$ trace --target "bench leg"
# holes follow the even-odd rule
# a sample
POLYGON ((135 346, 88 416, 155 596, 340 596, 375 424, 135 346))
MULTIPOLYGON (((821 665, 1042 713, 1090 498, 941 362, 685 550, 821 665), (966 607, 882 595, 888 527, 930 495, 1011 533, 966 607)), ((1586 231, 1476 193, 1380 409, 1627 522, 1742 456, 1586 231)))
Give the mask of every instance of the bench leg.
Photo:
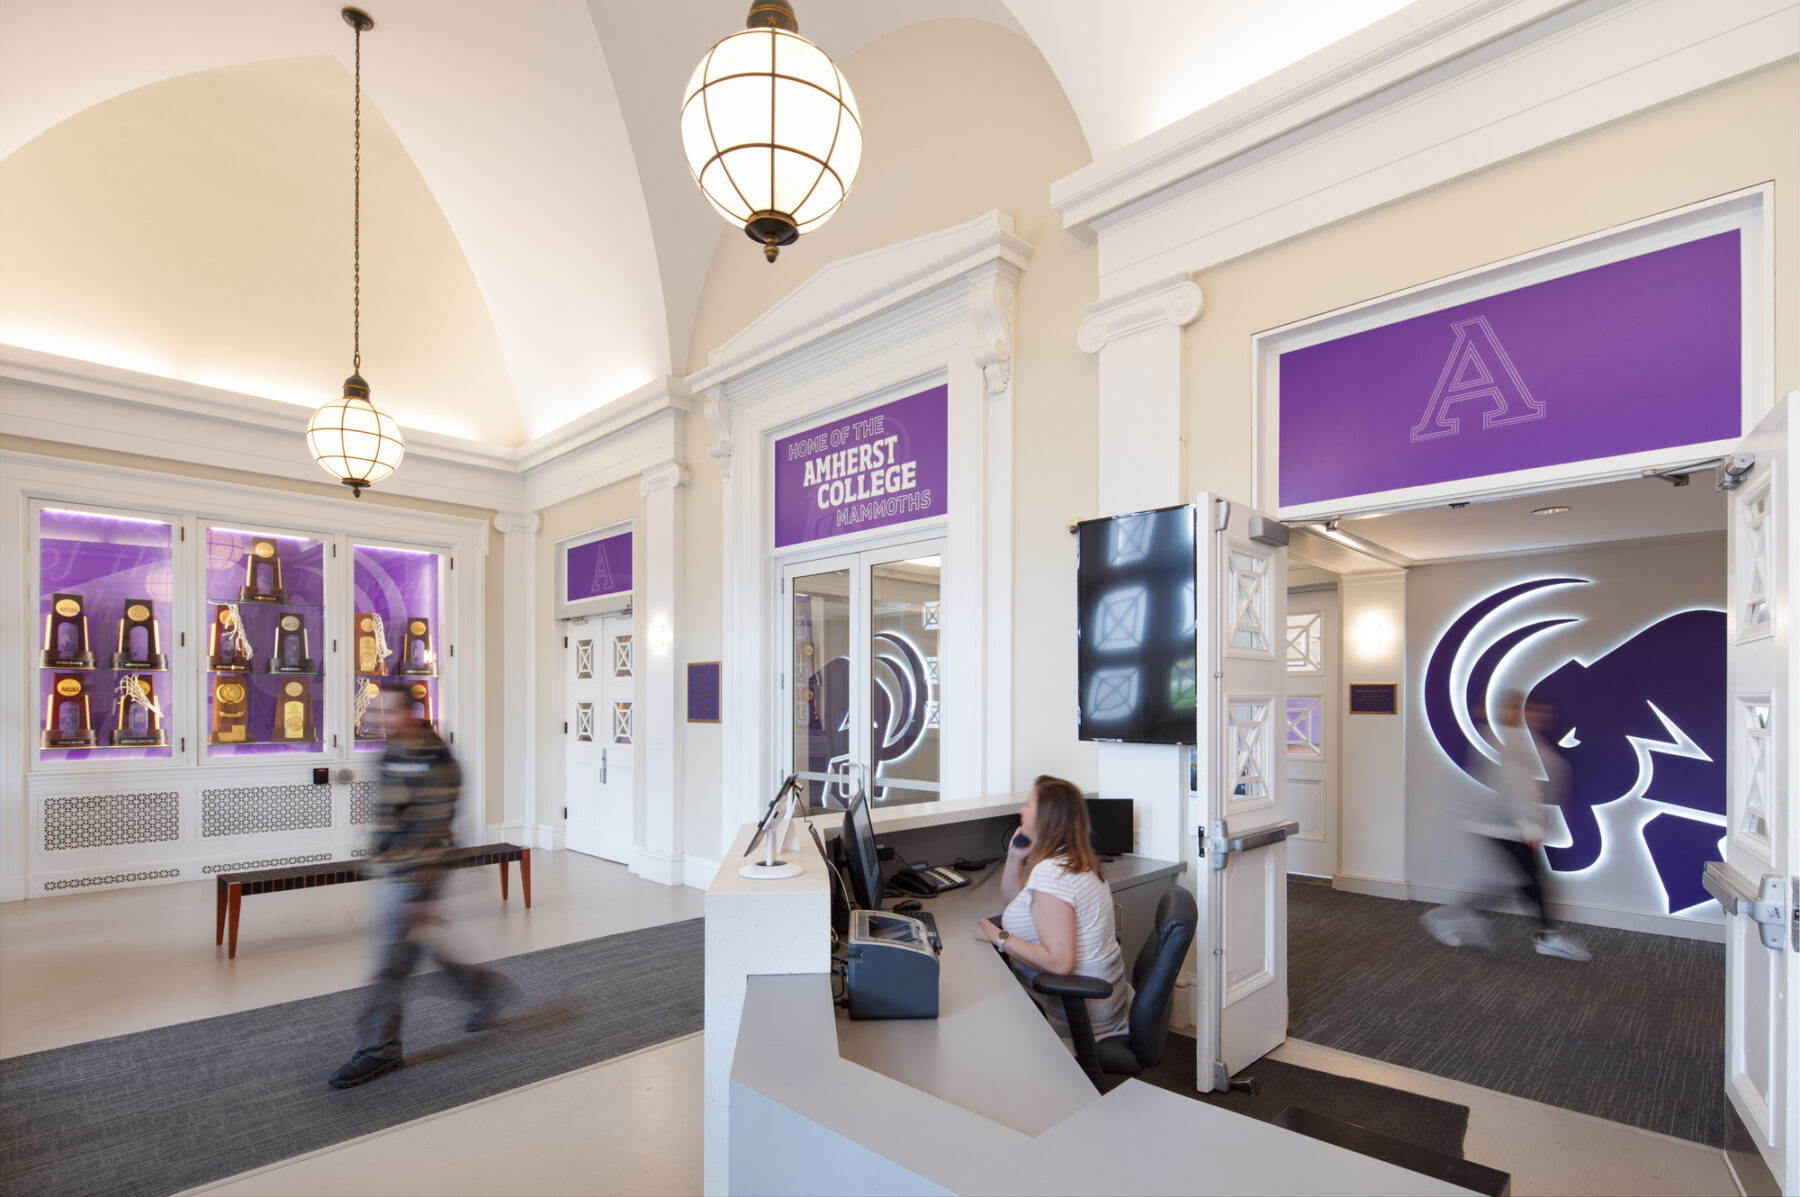
POLYGON ((531 851, 528 847, 521 851, 520 866, 522 889, 525 907, 530 910, 531 904, 531 851))
POLYGON ((215 944, 221 946, 224 942, 227 908, 227 898, 225 886, 218 886, 216 900, 216 931, 215 944))
POLYGON ((238 936, 242 890, 241 883, 233 883, 229 886, 228 899, 228 958, 235 959, 238 936))
POLYGON ((503 902, 508 900, 509 894, 509 862, 504 859, 499 860, 500 885, 503 902))

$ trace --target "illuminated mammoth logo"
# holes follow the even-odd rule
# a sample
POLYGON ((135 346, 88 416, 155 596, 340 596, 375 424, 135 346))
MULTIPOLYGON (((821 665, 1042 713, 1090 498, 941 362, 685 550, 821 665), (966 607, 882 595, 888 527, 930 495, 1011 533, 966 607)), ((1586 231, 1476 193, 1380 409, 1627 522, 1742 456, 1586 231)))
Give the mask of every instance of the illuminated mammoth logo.
MULTIPOLYGON (((904 758, 916 747, 928 727, 930 683, 925 660, 915 645, 902 636, 883 631, 874 635, 869 715, 871 726, 871 774, 878 780, 886 763, 904 758)), ((842 656, 832 659, 810 677, 812 734, 808 767, 813 773, 839 770, 850 758, 849 691, 850 661, 842 656)), ((855 792, 842 781, 829 786, 830 795, 845 804, 855 792)), ((876 786, 870 797, 876 801, 884 796, 883 787, 876 786)))
MULTIPOLYGON (((1569 787, 1561 808, 1571 839, 1566 845, 1545 849, 1549 864, 1556 872, 1575 873, 1597 865, 1607 847, 1597 808, 1634 797, 1647 817, 1637 826, 1672 913, 1708 900, 1700 882, 1706 860, 1719 859, 1726 799, 1726 625, 1723 611, 1685 610, 1658 620, 1592 660, 1570 659, 1528 687, 1530 698, 1548 702, 1555 710, 1554 726, 1545 734, 1569 765, 1569 787)), ((1499 758, 1498 733, 1477 718, 1494 677, 1514 651, 1541 632, 1574 621, 1565 617, 1528 622, 1477 643, 1476 629, 1504 605, 1547 588, 1587 584, 1585 578, 1547 577, 1516 584, 1472 604, 1453 621, 1430 655, 1424 683, 1424 712, 1434 739, 1455 764, 1473 778, 1478 757, 1499 758)))

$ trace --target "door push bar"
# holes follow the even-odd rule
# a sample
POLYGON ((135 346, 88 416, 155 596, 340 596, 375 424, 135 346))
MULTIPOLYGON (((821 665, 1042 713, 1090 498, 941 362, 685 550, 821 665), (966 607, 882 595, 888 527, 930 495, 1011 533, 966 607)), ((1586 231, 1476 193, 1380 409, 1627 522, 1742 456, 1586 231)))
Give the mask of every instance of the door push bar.
MULTIPOLYGON (((1758 924, 1764 946, 1775 951, 1783 951, 1783 931, 1788 922, 1783 879, 1779 874, 1766 874, 1761 878, 1758 892, 1752 896, 1741 884, 1736 873, 1729 869, 1723 861, 1708 861, 1701 880, 1707 892, 1717 900, 1727 915, 1745 914, 1758 924)), ((1793 933, 1796 951, 1800 951, 1800 922, 1796 922, 1793 933)))
POLYGON ((1223 834, 1223 824, 1217 825, 1218 833, 1205 839, 1201 846, 1203 856, 1210 851, 1212 869, 1219 872, 1226 868, 1229 855, 1234 852, 1250 851, 1282 842, 1298 831, 1298 821, 1290 820, 1234 837, 1223 834))

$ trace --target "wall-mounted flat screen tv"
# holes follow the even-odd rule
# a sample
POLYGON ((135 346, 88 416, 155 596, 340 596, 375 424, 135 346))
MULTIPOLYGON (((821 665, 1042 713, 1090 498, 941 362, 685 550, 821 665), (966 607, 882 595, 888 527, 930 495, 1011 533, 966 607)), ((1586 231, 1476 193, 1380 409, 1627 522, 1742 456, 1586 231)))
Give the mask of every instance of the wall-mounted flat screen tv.
POLYGON ((1193 745, 1196 735, 1195 517, 1192 506, 1180 506, 1082 522, 1078 526, 1078 667, 1079 735, 1082 740, 1193 745))

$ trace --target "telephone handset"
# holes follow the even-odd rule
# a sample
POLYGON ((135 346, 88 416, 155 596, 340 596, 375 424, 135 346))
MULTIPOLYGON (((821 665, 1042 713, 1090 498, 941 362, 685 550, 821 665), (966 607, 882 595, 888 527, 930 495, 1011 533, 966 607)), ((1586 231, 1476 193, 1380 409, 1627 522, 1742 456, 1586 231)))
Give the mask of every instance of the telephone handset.
POLYGON ((889 880, 895 889, 922 896, 931 896, 953 889, 969 885, 971 879, 957 870, 945 867, 927 868, 902 868, 889 880))

